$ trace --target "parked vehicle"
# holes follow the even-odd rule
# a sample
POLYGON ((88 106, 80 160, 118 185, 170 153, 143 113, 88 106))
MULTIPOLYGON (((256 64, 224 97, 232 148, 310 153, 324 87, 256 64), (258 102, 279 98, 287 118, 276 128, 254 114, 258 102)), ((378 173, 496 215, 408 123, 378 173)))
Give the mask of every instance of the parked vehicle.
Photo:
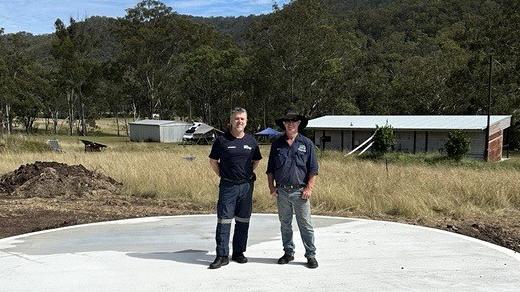
POLYGON ((201 123, 196 122, 187 130, 183 136, 183 141, 190 142, 188 141, 192 141, 195 139, 194 134, 197 129, 198 128, 203 124, 201 123))

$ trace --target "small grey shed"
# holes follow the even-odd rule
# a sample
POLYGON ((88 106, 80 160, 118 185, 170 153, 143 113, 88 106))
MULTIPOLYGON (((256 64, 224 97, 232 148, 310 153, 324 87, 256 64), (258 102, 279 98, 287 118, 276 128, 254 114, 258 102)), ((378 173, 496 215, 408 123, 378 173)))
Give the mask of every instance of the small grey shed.
POLYGON ((177 121, 163 120, 141 120, 129 123, 130 131, 130 141, 137 142, 161 142, 165 143, 182 142, 182 138, 186 130, 190 128, 191 123, 177 121))

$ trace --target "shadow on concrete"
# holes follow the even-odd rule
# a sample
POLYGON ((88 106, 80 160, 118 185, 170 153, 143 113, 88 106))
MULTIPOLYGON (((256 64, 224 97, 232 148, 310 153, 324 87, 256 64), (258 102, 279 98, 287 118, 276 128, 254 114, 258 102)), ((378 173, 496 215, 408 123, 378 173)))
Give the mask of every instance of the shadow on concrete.
MULTIPOLYGON (((189 249, 173 252, 162 252, 140 253, 127 253, 127 256, 144 259, 165 260, 173 261, 190 264, 194 264, 207 266, 215 260, 215 256, 209 254, 209 251, 205 250, 195 250, 189 249)), ((277 264, 277 258, 269 258, 247 257, 250 263, 273 264, 277 264)), ((302 263, 293 262, 289 264, 300 264, 302 263)))

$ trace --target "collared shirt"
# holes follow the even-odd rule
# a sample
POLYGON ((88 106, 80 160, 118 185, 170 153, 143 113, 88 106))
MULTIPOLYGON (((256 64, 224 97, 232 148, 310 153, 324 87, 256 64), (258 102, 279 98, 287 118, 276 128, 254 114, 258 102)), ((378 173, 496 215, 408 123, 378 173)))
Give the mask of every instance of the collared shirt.
POLYGON ((253 161, 257 161, 262 159, 256 139, 250 134, 246 134, 241 138, 237 138, 227 131, 225 134, 218 137, 215 141, 208 157, 215 160, 219 160, 220 176, 221 178, 234 181, 248 181, 252 179, 253 173, 253 161))
POLYGON ((318 170, 319 168, 314 145, 312 141, 301 134, 298 134, 291 146, 287 142, 287 136, 283 135, 272 143, 266 173, 273 175, 276 185, 281 186, 281 185, 300 186, 306 185, 310 175, 318 175, 318 170))

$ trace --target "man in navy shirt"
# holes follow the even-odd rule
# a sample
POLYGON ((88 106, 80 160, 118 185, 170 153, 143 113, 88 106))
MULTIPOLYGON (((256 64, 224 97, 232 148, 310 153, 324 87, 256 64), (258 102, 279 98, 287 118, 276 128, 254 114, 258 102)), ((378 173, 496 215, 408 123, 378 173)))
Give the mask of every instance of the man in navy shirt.
POLYGON ((235 227, 233 241, 233 249, 232 260, 241 263, 247 263, 247 258, 242 254, 246 251, 249 223, 252 211, 252 200, 253 186, 255 178, 254 171, 262 157, 261 156, 257 142, 253 136, 244 132, 247 122, 247 111, 242 108, 235 108, 231 114, 230 121, 231 127, 229 131, 215 140, 209 156, 212 169, 220 177, 219 192, 219 197, 217 205, 216 252, 216 258, 209 268, 216 269, 229 263, 229 243, 231 224, 234 217, 235 227))
POLYGON ((299 133, 307 124, 307 118, 290 109, 283 118, 276 120, 277 125, 286 130, 284 134, 272 143, 267 169, 268 183, 271 195, 277 198, 277 203, 284 251, 284 255, 278 260, 278 264, 286 264, 293 260, 295 246, 293 240, 292 220, 294 211, 302 240, 306 251, 307 264, 308 268, 318 268, 318 263, 315 257, 316 251, 314 243, 314 233, 311 219, 310 202, 309 202, 318 172, 318 165, 313 142, 299 133))

